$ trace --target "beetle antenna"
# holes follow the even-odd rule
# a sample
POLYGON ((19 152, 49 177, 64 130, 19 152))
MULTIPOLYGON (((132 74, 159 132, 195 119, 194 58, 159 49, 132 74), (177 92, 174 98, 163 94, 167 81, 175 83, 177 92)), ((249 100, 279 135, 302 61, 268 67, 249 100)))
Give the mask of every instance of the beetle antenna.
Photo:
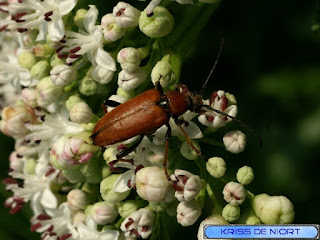
POLYGON ((201 95, 203 94, 206 88, 206 86, 208 82, 212 75, 212 74, 216 67, 221 55, 224 43, 224 38, 222 38, 220 46, 219 52, 216 59, 214 64, 207 78, 202 87, 200 94, 201 95))
POLYGON ((259 135, 248 125, 244 123, 244 122, 237 118, 229 115, 216 109, 212 108, 211 107, 207 105, 204 105, 202 106, 217 113, 232 119, 233 120, 241 124, 242 127, 247 130, 254 136, 256 137, 259 143, 260 149, 262 146, 262 141, 259 135))

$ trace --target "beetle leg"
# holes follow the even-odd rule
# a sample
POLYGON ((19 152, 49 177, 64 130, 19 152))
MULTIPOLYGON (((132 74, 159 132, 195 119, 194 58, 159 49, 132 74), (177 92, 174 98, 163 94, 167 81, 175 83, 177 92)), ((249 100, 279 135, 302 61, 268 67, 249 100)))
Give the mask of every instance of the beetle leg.
POLYGON ((116 155, 116 158, 119 159, 120 159, 126 156, 135 150, 136 148, 141 142, 144 136, 145 135, 141 135, 138 141, 136 142, 131 146, 123 150, 116 155))
POLYGON ((155 84, 156 89, 160 92, 161 95, 164 95, 164 91, 160 83, 160 80, 162 76, 161 75, 159 79, 155 84))
POLYGON ((166 125, 168 129, 166 133, 165 140, 165 146, 164 159, 163 164, 166 176, 169 181, 171 181, 170 178, 170 177, 167 170, 168 154, 169 141, 171 137, 171 128, 168 122, 166 125))
POLYGON ((193 150, 199 155, 201 154, 200 152, 192 142, 188 135, 182 127, 182 123, 184 123, 184 121, 179 119, 175 119, 175 122, 180 129, 182 133, 186 139, 186 140, 193 150))
POLYGON ((116 107, 120 105, 121 103, 111 100, 104 100, 102 106, 103 109, 105 113, 109 112, 107 110, 108 105, 110 107, 116 107))

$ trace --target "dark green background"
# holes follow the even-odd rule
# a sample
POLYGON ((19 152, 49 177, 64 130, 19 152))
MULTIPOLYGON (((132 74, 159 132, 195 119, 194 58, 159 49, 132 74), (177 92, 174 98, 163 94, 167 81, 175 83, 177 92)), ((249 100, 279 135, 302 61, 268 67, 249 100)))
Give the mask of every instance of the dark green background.
MULTIPOLYGON (((320 38, 311 32, 311 28, 315 15, 315 1, 308 1, 286 0, 280 1, 272 0, 252 1, 224 0, 219 8, 202 33, 200 39, 191 46, 182 69, 181 82, 185 83, 193 90, 199 90, 211 67, 216 57, 222 35, 225 39, 224 49, 217 68, 206 92, 207 98, 213 91, 222 89, 233 94, 237 97, 239 109, 238 117, 253 127, 263 140, 263 147, 259 148, 258 144, 253 136, 248 135, 248 144, 245 152, 233 157, 228 164, 251 165, 255 173, 255 180, 249 187, 255 194, 265 192, 271 195, 285 195, 294 203, 296 214, 295 223, 320 223, 320 207, 319 179, 320 127, 320 38)), ((29 232, 30 227, 26 211, 13 216, 8 214, 8 210, 0 207, 0 240, 23 239, 38 239, 38 236, 29 232)), ((13 140, 1 135, 1 163, 0 171, 1 180, 7 176, 8 164, 8 156, 13 148, 13 140)), ((1 203, 8 196, 1 185, 1 203)))

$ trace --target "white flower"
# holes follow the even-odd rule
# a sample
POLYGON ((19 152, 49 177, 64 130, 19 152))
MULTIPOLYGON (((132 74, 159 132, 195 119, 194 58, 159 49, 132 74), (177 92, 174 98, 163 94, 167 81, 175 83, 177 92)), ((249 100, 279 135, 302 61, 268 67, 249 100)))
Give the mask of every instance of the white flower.
POLYGON ((188 171, 176 169, 174 173, 170 177, 172 181, 173 188, 176 190, 175 195, 179 202, 184 201, 190 201, 192 200, 198 195, 202 188, 202 185, 200 177, 189 172, 188 171))
POLYGON ((65 29, 62 17, 70 13, 75 6, 78 0, 66 0, 62 1, 58 0, 38 1, 32 0, 25 0, 23 1, 11 1, 9 7, 9 11, 12 16, 13 20, 17 22, 20 28, 25 29, 33 29, 38 28, 39 32, 37 39, 37 41, 44 41, 48 32, 50 39, 54 42, 58 42, 63 38, 65 29))
MULTIPOLYGON (((211 100, 205 100, 203 101, 204 105, 207 105, 214 109, 218 110, 233 117, 237 115, 238 110, 236 105, 235 105, 234 101, 230 101, 230 97, 231 95, 221 90, 213 93, 210 99, 211 100)), ((198 118, 199 122, 206 126, 214 128, 218 128, 222 127, 226 125, 226 123, 231 121, 231 119, 223 115, 207 109, 203 108, 204 109, 205 109, 198 118)))
POLYGON ((47 240, 51 239, 50 236, 55 236, 59 239, 67 239, 71 237, 74 239, 78 236, 78 232, 76 231, 75 227, 72 223, 73 213, 69 207, 67 202, 64 202, 57 208, 46 211, 46 214, 42 214, 36 215, 36 220, 33 221, 33 225, 31 227, 31 231, 35 231, 41 233, 42 239, 47 240))
POLYGON ((91 209, 90 207, 90 215, 93 221, 98 224, 103 225, 113 222, 119 214, 115 203, 110 203, 106 201, 102 202, 98 202, 93 205, 91 209))
POLYGON ((117 60, 120 64, 122 69, 128 72, 132 72, 133 71, 139 67, 141 61, 141 57, 140 52, 135 48, 131 47, 127 47, 122 49, 118 52, 117 59, 117 60))
POLYGON ((224 137, 223 136, 223 141, 227 151, 236 154, 241 152, 244 151, 246 144, 246 136, 240 131, 233 131, 226 133, 224 137))
MULTIPOLYGON (((17 184, 12 184, 7 186, 7 189, 12 191, 15 197, 22 198, 24 202, 30 201, 33 212, 37 215, 43 212, 43 209, 52 209, 56 208, 58 203, 56 198, 50 189, 51 183, 56 177, 59 172, 51 166, 47 165, 40 159, 37 165, 36 164, 35 174, 31 175, 27 173, 16 172, 14 171, 9 173, 12 177, 17 179, 21 179, 25 182, 22 188, 17 184)), ((42 156, 40 158, 46 158, 48 157, 42 156)))
POLYGON ((147 77, 147 73, 145 69, 140 67, 131 72, 124 70, 121 71, 118 76, 118 83, 119 87, 125 90, 132 90, 139 86, 140 85, 145 81, 147 77))
POLYGON ((158 167, 147 167, 140 169, 136 174, 136 182, 137 192, 140 197, 148 201, 159 201, 164 200, 169 189, 170 185, 170 183, 167 178, 165 174, 164 169, 162 169, 158 167))
POLYGON ((107 41, 110 42, 116 41, 124 36, 127 30, 123 28, 122 28, 116 23, 116 19, 114 15, 110 13, 105 15, 104 15, 101 20, 101 28, 102 26, 104 36, 107 41))
POLYGON ((73 67, 63 64, 58 64, 60 65, 56 65, 50 72, 50 76, 54 84, 60 86, 65 86, 69 84, 76 79, 76 72, 73 67))
POLYGON ((115 15, 115 20, 118 25, 122 28, 126 28, 138 26, 139 22, 140 11, 129 4, 124 2, 118 2, 118 4, 114 7, 113 12, 114 17, 115 15))
POLYGON ((130 237, 136 238, 134 237, 136 237, 144 239, 148 238, 152 232, 155 217, 153 212, 147 209, 143 208, 130 214, 122 223, 120 227, 120 228, 124 233, 125 237, 129 238, 130 237))
POLYGON ((81 222, 77 223, 77 228, 79 236, 75 239, 80 240, 118 240, 120 235, 119 231, 115 230, 104 230, 98 231, 97 229, 97 225, 89 216, 86 221, 86 225, 81 222))
POLYGON ((222 193, 223 193, 225 201, 229 202, 232 205, 238 205, 242 203, 245 200, 246 196, 246 191, 242 184, 241 184, 234 182, 230 182, 225 185, 225 186, 222 193))
POLYGON ((64 46, 59 49, 59 57, 67 57, 66 64, 71 64, 80 57, 85 54, 87 54, 87 56, 94 68, 98 66, 106 69, 112 71, 116 71, 116 65, 114 60, 103 48, 103 35, 102 30, 100 25, 95 25, 98 17, 98 12, 97 8, 93 5, 89 5, 90 8, 85 17, 84 22, 84 30, 83 34, 69 31, 66 31, 65 35, 66 35, 64 46), (63 54, 67 52, 67 55, 63 54))
POLYGON ((191 201, 186 201, 180 202, 177 208, 177 221, 184 227, 190 226, 194 224, 200 216, 201 214, 201 208, 199 204, 198 204, 193 200, 191 201))

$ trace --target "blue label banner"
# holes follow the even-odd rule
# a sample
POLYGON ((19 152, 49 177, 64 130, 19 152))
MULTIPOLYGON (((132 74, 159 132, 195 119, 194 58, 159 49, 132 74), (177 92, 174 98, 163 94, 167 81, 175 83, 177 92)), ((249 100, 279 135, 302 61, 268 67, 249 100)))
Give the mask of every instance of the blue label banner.
POLYGON ((204 225, 204 235, 203 239, 260 239, 258 238, 265 239, 267 238, 272 239, 319 239, 319 225, 315 224, 309 225, 297 225, 292 224, 288 225, 204 225))

